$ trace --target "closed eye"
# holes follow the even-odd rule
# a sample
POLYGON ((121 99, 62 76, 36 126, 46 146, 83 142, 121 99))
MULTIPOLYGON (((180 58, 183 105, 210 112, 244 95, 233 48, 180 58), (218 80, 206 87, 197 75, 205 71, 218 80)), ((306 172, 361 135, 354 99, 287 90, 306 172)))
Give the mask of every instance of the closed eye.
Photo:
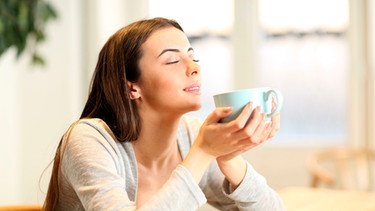
MULTIPOLYGON (((179 62, 181 60, 178 60, 174 61, 168 62, 165 64, 174 64, 179 62)), ((199 60, 197 59, 192 59, 193 62, 199 62, 199 60)))
POLYGON ((176 60, 174 61, 168 62, 165 64, 174 64, 179 62, 181 60, 176 60))

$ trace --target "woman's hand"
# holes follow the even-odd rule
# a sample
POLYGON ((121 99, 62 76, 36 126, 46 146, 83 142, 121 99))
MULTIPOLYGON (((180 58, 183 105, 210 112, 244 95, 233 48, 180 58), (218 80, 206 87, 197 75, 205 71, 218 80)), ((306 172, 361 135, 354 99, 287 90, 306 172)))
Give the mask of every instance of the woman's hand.
MULTIPOLYGON (((249 133, 249 138, 248 143, 245 147, 237 151, 218 157, 217 158, 218 162, 228 160, 237 156, 247 151, 256 146, 273 137, 274 137, 275 133, 280 129, 280 113, 278 113, 271 117, 271 121, 265 124, 265 120, 261 121, 257 128, 257 131, 254 131, 252 137, 249 133)), ((276 107, 276 102, 274 98, 273 99, 272 104, 274 110, 276 107)), ((252 120, 251 119, 249 123, 250 125, 252 120)), ((247 131, 251 132, 251 129, 247 131)), ((249 125, 245 126, 248 127, 249 125)))
POLYGON ((228 107, 216 108, 206 119, 201 127, 198 135, 188 155, 182 164, 190 171, 198 183, 205 169, 212 160, 216 158, 222 171, 227 178, 230 178, 230 169, 235 169, 241 173, 233 180, 233 184, 238 183, 237 179, 243 175, 246 170, 246 163, 239 155, 260 144, 269 138, 273 136, 277 129, 279 123, 273 123, 273 120, 277 120, 277 117, 274 117, 271 123, 265 123, 266 114, 260 113, 260 106, 252 110, 252 103, 248 103, 236 119, 227 123, 219 123, 219 120, 227 116, 232 112, 232 108, 228 107), (248 119, 252 116, 250 120, 248 119))
POLYGON ((260 113, 260 108, 258 107, 252 111, 252 103, 248 103, 236 119, 227 123, 218 123, 219 120, 227 116, 232 112, 232 108, 216 108, 207 118, 201 127, 198 137, 194 145, 198 145, 203 151, 215 157, 224 156, 229 156, 228 159, 244 152, 260 144, 268 138, 272 130, 271 124, 265 124, 265 114, 260 113), (249 121, 249 119, 252 114, 252 117, 249 121))

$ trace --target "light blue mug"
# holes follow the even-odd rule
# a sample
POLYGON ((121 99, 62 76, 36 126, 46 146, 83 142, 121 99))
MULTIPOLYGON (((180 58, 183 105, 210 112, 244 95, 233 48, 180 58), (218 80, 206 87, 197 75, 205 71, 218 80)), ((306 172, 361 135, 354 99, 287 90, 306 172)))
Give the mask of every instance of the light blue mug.
POLYGON ((281 93, 278 89, 270 88, 258 88, 239 90, 217 94, 213 96, 216 107, 233 107, 232 113, 228 116, 222 119, 221 122, 228 122, 233 120, 237 118, 240 113, 247 103, 248 104, 251 100, 253 109, 254 109, 258 106, 262 107, 261 108, 261 112, 267 114, 267 121, 269 121, 272 116, 280 112, 283 102, 283 97, 281 93), (276 100, 277 105, 276 109, 272 112, 272 96, 274 96, 276 100))

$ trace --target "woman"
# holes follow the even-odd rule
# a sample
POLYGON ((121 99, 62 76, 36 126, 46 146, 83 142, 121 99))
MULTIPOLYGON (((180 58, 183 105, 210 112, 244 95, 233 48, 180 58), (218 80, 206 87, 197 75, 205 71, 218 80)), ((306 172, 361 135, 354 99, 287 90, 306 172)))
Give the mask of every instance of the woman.
POLYGON ((80 119, 71 126, 61 140, 56 153, 51 179, 44 207, 45 210, 195 210, 207 202, 222 210, 284 210, 278 195, 267 184, 264 178, 255 171, 240 155, 273 136, 279 127, 279 115, 274 116, 271 123, 265 123, 264 116, 258 108, 254 110, 251 120, 246 123, 252 112, 251 103, 247 105, 237 119, 228 123, 218 123, 220 119, 230 114, 232 108, 216 108, 202 124, 198 119, 184 116, 185 113, 199 109, 201 105, 201 81, 200 68, 194 56, 194 51, 178 22, 162 18, 154 18, 133 23, 121 29, 110 38, 101 50, 91 86, 91 91, 80 119))

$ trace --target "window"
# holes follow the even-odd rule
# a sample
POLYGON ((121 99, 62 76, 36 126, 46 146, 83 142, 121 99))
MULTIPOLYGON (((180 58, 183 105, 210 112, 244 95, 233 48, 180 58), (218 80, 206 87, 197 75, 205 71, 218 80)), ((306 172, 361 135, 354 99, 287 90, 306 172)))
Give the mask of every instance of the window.
MULTIPOLYGON (((293 144, 297 143, 342 144, 346 139, 348 135, 346 131, 348 103, 347 93, 348 87, 348 43, 347 39, 348 19, 348 2, 340 0, 258 0, 260 42, 256 51, 258 60, 257 85, 262 86, 270 86, 280 89, 284 96, 284 103, 282 111, 282 127, 278 135, 278 143, 293 144)), ((161 0, 149 0, 150 17, 161 16, 174 19, 181 24, 191 41, 201 65, 203 80, 203 108, 194 114, 204 118, 214 109, 213 94, 234 89, 234 78, 242 77, 233 73, 233 52, 240 49, 234 49, 230 38, 234 21, 234 0, 219 1, 211 0, 201 1, 197 0, 185 1, 161 0)), ((237 6, 242 7, 255 6, 257 1, 250 1, 237 6)))
POLYGON ((348 107, 347 91, 348 71, 348 42, 347 38, 348 20, 348 2, 339 0, 306 0, 302 1, 296 0, 261 0, 259 6, 259 19, 262 37, 260 48, 260 74, 259 79, 261 84, 277 87, 283 92, 284 98, 282 125, 279 135, 283 141, 297 143, 302 141, 306 142, 310 140, 322 144, 330 144, 343 143, 348 135, 346 131, 348 107))

